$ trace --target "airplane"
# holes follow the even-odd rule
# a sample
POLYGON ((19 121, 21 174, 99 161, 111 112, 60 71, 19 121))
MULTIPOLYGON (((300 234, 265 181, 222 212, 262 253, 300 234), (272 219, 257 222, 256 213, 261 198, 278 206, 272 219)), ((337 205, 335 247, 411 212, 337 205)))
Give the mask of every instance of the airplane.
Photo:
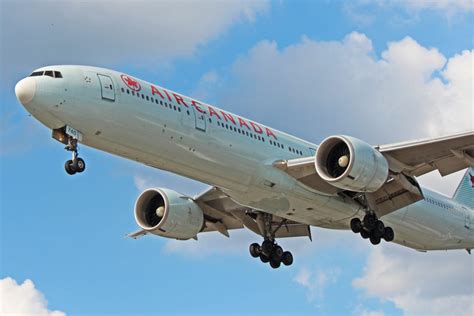
POLYGON ((384 240, 421 251, 463 249, 470 253, 474 246, 474 131, 432 139, 377 146, 373 146, 357 138, 345 135, 330 136, 317 145, 216 107, 120 72, 89 66, 59 65, 39 68, 16 84, 15 91, 18 100, 33 116, 52 131, 52 137, 65 145, 73 157, 65 162, 65 171, 71 175, 85 171, 85 161, 78 154, 78 146, 82 144, 156 168, 168 171, 211 185, 206 191, 191 197, 166 188, 150 188, 143 191, 136 200, 134 214, 139 230, 127 236, 135 239, 149 234, 181 240, 196 239, 203 232, 217 232, 228 237, 231 230, 246 228, 264 239, 261 243, 252 243, 249 248, 250 255, 275 268, 293 263, 293 255, 277 244, 277 238, 306 237, 312 240, 311 226, 341 230, 351 230, 376 246, 384 240), (466 172, 452 198, 420 186, 416 177, 435 170, 444 176, 466 168, 466 172))

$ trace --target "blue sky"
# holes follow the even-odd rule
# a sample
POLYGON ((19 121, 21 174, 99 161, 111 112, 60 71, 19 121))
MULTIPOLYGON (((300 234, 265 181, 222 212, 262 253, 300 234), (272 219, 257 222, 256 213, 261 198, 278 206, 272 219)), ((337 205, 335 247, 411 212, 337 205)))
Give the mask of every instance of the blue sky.
MULTIPOLYGON (((352 233, 313 229, 313 243, 305 239, 281 240, 282 245, 294 252, 296 261, 292 267, 273 270, 248 256, 248 244, 260 239, 248 232, 232 232, 230 240, 217 234, 203 235, 199 241, 179 242, 148 236, 135 241, 123 237, 136 229, 132 206, 141 189, 150 185, 162 186, 193 195, 204 189, 204 185, 81 146, 88 165, 86 173, 70 178, 62 167, 68 155, 60 144, 51 139, 49 131, 34 120, 19 104, 14 95, 14 83, 36 68, 48 64, 89 64, 116 69, 208 102, 316 143, 331 134, 347 133, 377 144, 449 133, 473 128, 472 77, 473 9, 471 1, 365 1, 185 2, 96 2, 5 1, 1 3, 2 60, 0 164, 1 229, 0 272, 3 297, 19 301, 33 297, 38 310, 61 311, 67 314, 227 314, 420 315, 459 311, 468 315, 473 299, 474 261, 464 252, 422 254, 393 244, 372 248, 352 233)), ((423 183, 447 194, 452 193, 460 174, 442 180, 434 174, 422 179, 423 183)))

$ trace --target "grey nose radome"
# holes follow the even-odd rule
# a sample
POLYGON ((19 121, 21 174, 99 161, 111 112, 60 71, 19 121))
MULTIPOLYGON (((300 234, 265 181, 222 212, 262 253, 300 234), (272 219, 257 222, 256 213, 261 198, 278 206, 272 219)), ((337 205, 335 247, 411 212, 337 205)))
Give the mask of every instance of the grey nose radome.
POLYGON ((27 103, 31 102, 35 95, 36 89, 36 83, 34 79, 35 78, 28 78, 30 77, 23 79, 16 84, 15 89, 15 93, 19 101, 24 105, 29 104, 27 103))

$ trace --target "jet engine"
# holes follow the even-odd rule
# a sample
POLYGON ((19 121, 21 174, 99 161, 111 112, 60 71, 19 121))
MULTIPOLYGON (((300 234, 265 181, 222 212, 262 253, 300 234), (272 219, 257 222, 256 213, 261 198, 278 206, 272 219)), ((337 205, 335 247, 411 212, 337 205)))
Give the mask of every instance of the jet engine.
POLYGON ((142 191, 135 204, 135 220, 140 227, 150 233, 165 237, 186 240, 194 237, 203 229, 204 219, 203 211, 192 199, 172 190, 160 188, 153 188, 142 191))
POLYGON ((379 189, 387 180, 389 168, 388 163, 384 156, 378 151, 368 144, 354 137, 346 136, 330 136, 321 143, 316 152, 315 163, 316 170, 320 177, 332 185, 341 189, 359 192, 373 192, 379 189))

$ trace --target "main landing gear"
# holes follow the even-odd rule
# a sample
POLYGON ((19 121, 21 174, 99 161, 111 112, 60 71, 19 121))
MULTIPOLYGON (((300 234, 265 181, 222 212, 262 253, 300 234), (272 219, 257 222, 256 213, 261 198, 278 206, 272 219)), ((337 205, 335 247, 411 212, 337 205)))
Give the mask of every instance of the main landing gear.
POLYGON ((285 266, 290 266, 293 262, 293 257, 292 253, 288 251, 284 251, 281 246, 276 243, 275 240, 265 239, 261 245, 257 243, 252 243, 249 248, 251 256, 255 258, 259 257, 263 263, 269 263, 271 267, 275 269, 280 267, 282 262, 285 266))
POLYGON ((263 229, 264 240, 261 245, 257 243, 252 243, 249 248, 250 253, 252 257, 256 258, 260 258, 263 263, 269 263, 272 268, 276 269, 280 267, 282 262, 285 266, 290 266, 293 262, 293 257, 292 253, 288 251, 284 251, 282 247, 277 244, 274 237, 277 230, 281 227, 282 223, 274 230, 272 230, 272 215, 265 213, 260 213, 259 215, 260 223, 263 229))
POLYGON ((85 169, 86 166, 84 160, 78 156, 78 150, 77 139, 74 138, 70 136, 68 136, 68 141, 67 145, 65 149, 72 152, 72 159, 66 161, 65 164, 65 170, 69 175, 73 175, 76 173, 82 173, 85 169))
POLYGON ((372 244, 376 245, 380 243, 382 238, 388 242, 393 241, 394 237, 394 232, 392 228, 384 225, 384 223, 380 220, 377 217, 374 213, 367 213, 364 217, 362 221, 358 218, 353 218, 350 223, 351 230, 355 233, 360 233, 361 237, 365 239, 369 239, 372 244))

